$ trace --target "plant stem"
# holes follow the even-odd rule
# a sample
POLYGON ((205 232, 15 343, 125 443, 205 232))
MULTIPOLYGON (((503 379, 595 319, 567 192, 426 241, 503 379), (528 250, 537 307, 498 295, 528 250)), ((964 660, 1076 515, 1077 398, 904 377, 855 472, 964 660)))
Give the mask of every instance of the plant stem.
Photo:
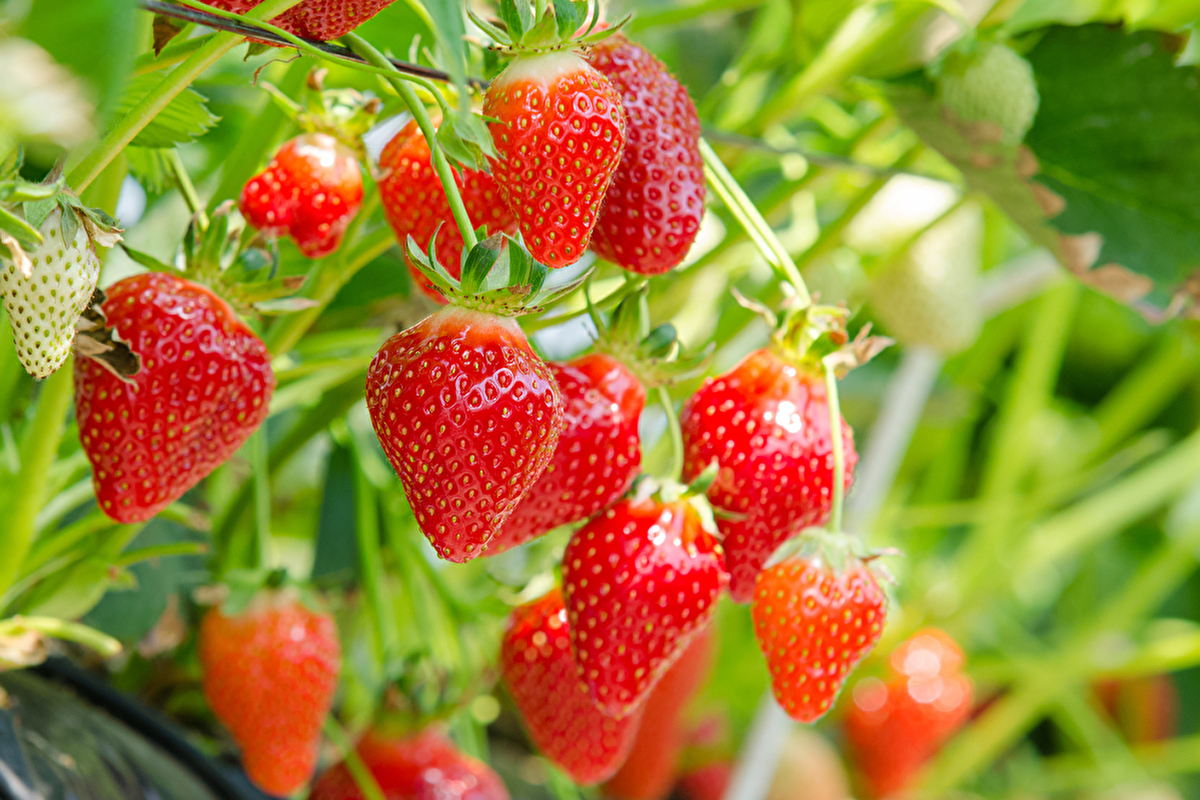
POLYGON ((35 414, 25 433, 20 450, 21 470, 17 475, 8 496, 12 509, 4 526, 4 547, 0 548, 0 594, 9 587, 16 576, 28 551, 34 534, 36 517, 46 498, 49 472, 54 462, 65 425, 65 418, 73 396, 73 360, 69 358, 65 364, 42 384, 35 414))
POLYGON ((842 530, 843 518, 845 471, 845 451, 836 372, 831 362, 825 360, 824 365, 826 390, 830 421, 830 431, 834 463, 833 498, 830 520, 830 529, 836 532, 842 530))
POLYGON ((657 395, 666 417, 667 425, 667 434, 670 438, 671 446, 671 458, 666 477, 672 480, 680 480, 684 465, 684 445, 680 423, 673 399, 665 386, 656 387, 657 395))
POLYGON ((116 560, 115 565, 120 566, 129 566, 147 560, 174 556, 199 555, 207 552, 207 547, 203 542, 184 541, 142 548, 124 553, 116 560))
POLYGON ((347 432, 346 438, 350 440, 355 466, 354 472, 355 530, 362 586, 374 624, 375 640, 386 675, 401 658, 401 645, 398 636, 399 630, 387 588, 380 548, 379 506, 377 492, 364 471, 352 433, 347 432))
POLYGON ((441 182, 452 213, 464 241, 464 249, 468 251, 477 244, 474 228, 468 215, 451 168, 443 150, 437 143, 436 130, 426 108, 417 96, 410 82, 402 76, 385 56, 363 39, 352 32, 341 40, 356 53, 372 64, 387 71, 388 81, 397 92, 418 124, 431 150, 431 160, 441 182))
POLYGON ((268 563, 271 532, 271 499, 269 457, 269 448, 264 427, 254 434, 251 440, 251 457, 253 466, 255 502, 255 519, 253 543, 251 555, 251 568, 261 568, 268 563))
POLYGON ((343 761, 360 792, 365 800, 386 800, 385 796, 373 774, 359 756, 353 743, 337 721, 331 716, 325 722, 325 733, 341 753, 343 761))
POLYGON ((49 617, 26 617, 17 615, 0 623, 0 637, 13 636, 25 631, 36 631, 52 637, 67 641, 71 641, 87 646, 106 658, 114 656, 122 650, 120 642, 110 636, 82 624, 49 617))
MULTIPOLYGON (((67 183, 78 193, 83 191, 100 173, 116 155, 122 151, 152 119, 223 55, 244 40, 241 36, 230 33, 222 33, 214 36, 169 74, 122 118, 89 155, 70 172, 67 183)), ((274 17, 297 4, 301 0, 265 0, 261 4, 246 14, 247 19, 262 19, 274 17)))
POLYGON ((201 230, 207 229, 209 222, 208 216, 186 169, 183 164, 177 148, 172 148, 167 153, 167 158, 177 185, 191 213, 197 216, 197 221, 201 230))

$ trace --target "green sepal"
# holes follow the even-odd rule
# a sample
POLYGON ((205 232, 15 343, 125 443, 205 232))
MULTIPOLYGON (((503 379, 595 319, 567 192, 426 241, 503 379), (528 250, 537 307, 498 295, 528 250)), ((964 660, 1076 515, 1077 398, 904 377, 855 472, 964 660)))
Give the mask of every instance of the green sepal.
POLYGON ((869 549, 860 537, 822 527, 810 527, 802 530, 779 545, 764 564, 763 569, 768 569, 790 559, 797 558, 807 561, 821 561, 830 567, 835 574, 841 575, 855 562, 860 562, 868 567, 882 582, 895 584, 895 579, 879 559, 903 554, 894 548, 880 549, 869 549))
POLYGON ((159 260, 150 254, 134 249, 123 243, 120 246, 129 258, 139 265, 156 272, 173 272, 174 268, 159 260))
POLYGON ((610 355, 623 363, 649 388, 667 386, 702 369, 707 363, 713 350, 711 345, 696 353, 686 353, 673 325, 666 323, 652 328, 648 300, 648 283, 642 280, 632 292, 625 296, 613 311, 607 325, 588 300, 589 311, 598 334, 595 349, 610 355))
POLYGON ((33 227, 24 219, 14 214, 5 207, 0 206, 0 228, 17 240, 23 247, 35 248, 43 242, 43 238, 37 229, 33 227))
POLYGON ((557 33, 560 39, 567 39, 571 38, 587 18, 588 12, 588 3, 575 0, 554 0, 554 8, 557 33))
POLYGON ((534 21, 533 11, 527 0, 501 0, 499 7, 499 12, 501 20, 504 24, 511 39, 516 42, 521 41, 525 33, 533 27, 534 21))
POLYGON ((23 211, 26 221, 33 227, 39 229, 51 212, 58 204, 56 196, 52 196, 47 199, 28 201, 23 204, 23 211))
POLYGON ((480 291, 500 255, 502 244, 501 239, 490 237, 469 251, 462 267, 462 276, 459 287, 466 293, 474 294, 480 291))
POLYGON ((19 178, 14 181, 10 190, 6 193, 5 200, 15 203, 44 202, 53 200, 60 192, 65 182, 61 174, 57 179, 47 183, 36 183, 19 178))
POLYGON ((489 171, 489 157, 497 157, 493 139, 483 119, 478 115, 473 113, 464 115, 445 115, 436 132, 437 143, 449 158, 469 168, 484 171, 489 171))

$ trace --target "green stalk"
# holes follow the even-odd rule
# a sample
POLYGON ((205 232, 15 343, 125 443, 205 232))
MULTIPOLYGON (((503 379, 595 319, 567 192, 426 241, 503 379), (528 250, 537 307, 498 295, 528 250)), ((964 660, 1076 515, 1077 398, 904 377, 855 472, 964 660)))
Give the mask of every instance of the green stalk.
POLYGON ((831 363, 824 361, 825 381, 830 419, 830 428, 834 466, 833 500, 829 526, 832 531, 841 531, 843 523, 845 468, 845 452, 836 373, 831 363))
POLYGON ((640 11, 628 24, 625 29, 632 34, 655 27, 676 25, 703 16, 724 11, 735 12, 756 8, 764 4, 764 0, 702 0, 704 1, 687 5, 665 7, 661 10, 652 10, 640 11))
POLYGON ((20 450, 21 470, 16 476, 8 496, 10 508, 6 525, 0 527, 4 532, 4 546, 0 548, 0 594, 9 587, 17 575, 33 538, 36 517, 46 498, 49 472, 54 462, 65 425, 65 420, 73 395, 73 360, 69 358, 65 364, 42 384, 35 414, 25 433, 20 450))
POLYGON ((682 475, 685 454, 682 433, 679 419, 673 399, 665 386, 660 386, 655 390, 666 417, 667 425, 667 434, 670 440, 671 448, 671 454, 668 471, 665 476, 672 480, 680 480, 682 475))
POLYGON ((388 81, 397 92, 418 124, 431 150, 431 160, 441 182, 452 213, 464 241, 464 248, 468 251, 478 243, 474 229, 461 197, 453 172, 442 148, 437 143, 436 130, 426 108, 417 95, 410 81, 397 70, 385 56, 363 39, 352 33, 343 37, 342 41, 356 53, 373 65, 386 71, 388 81))
POLYGON ((167 157, 173 176, 189 210, 192 214, 197 216, 197 220, 201 229, 207 229, 209 222, 207 214, 187 171, 183 164, 177 148, 173 148, 167 151, 167 157))
POLYGON ((264 426, 254 434, 251 440, 251 453, 255 500, 255 520, 253 542, 251 553, 251 568, 261 568, 268 563, 271 532, 271 498, 269 460, 269 447, 264 426))
POLYGON ((385 796, 373 774, 358 754, 353 742, 349 738, 338 722, 331 716, 325 722, 325 734, 341 753, 343 762, 365 800, 386 800, 385 796))
MULTIPOLYGON (((367 605, 374 620, 374 630, 376 643, 386 674, 398 661, 401 656, 401 644, 398 637, 398 627, 391 601, 388 595, 380 547, 379 507, 377 493, 361 466, 361 462, 355 452, 354 488, 355 510, 355 530, 362 582, 367 605)), ((356 447, 352 444, 351 451, 357 451, 356 447)))
MULTIPOLYGON (((70 173, 67 182, 77 193, 82 192, 101 172, 141 131, 146 125, 197 78, 223 55, 245 39, 229 32, 215 35, 168 75, 136 105, 70 173)), ((261 4, 246 14, 247 19, 259 20, 275 17, 300 2, 300 0, 265 0, 261 4)))
POLYGON ((184 541, 142 548, 124 553, 116 560, 115 565, 125 567, 149 560, 175 556, 198 555, 205 553, 207 549, 206 545, 201 542, 184 541))
POLYGON ((26 617, 18 615, 0 622, 0 637, 14 636, 26 631, 36 631, 45 635, 66 641, 72 641, 90 648, 106 658, 120 653, 122 649, 120 642, 110 636, 82 624, 48 617, 26 617))

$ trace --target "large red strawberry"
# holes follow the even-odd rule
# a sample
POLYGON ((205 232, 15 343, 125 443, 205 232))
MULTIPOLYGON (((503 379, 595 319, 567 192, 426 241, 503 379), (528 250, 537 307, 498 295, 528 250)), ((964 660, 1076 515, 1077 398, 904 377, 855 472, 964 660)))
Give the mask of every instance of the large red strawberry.
POLYGON ((297 601, 293 592, 286 589, 261 592, 242 612, 228 616, 217 606, 206 612, 198 632, 198 652, 203 674, 203 692, 214 714, 226 726, 242 750, 243 766, 249 778, 269 795, 289 795, 303 785, 314 772, 320 733, 332 702, 340 665, 340 647, 334 622, 328 614, 312 611, 297 601))
POLYGON ((757 641, 765 657, 771 676, 772 690, 781 707, 795 720, 806 723, 816 721, 828 711, 850 672, 878 641, 886 616, 886 597, 871 571, 856 558, 848 555, 844 569, 836 571, 822 558, 794 556, 762 571, 757 579, 751 611, 757 641))
POLYGON ((83 357, 76 360, 75 385, 76 412, 82 446, 91 462, 97 502, 105 514, 122 523, 140 522, 152 517, 232 456, 265 419, 275 382, 266 346, 234 313, 228 305, 207 288, 178 277, 161 273, 145 273, 121 280, 110 288, 102 308, 108 324, 140 359, 141 369, 126 381, 94 359, 83 357))
POLYGON ((885 681, 877 678, 866 678, 855 685, 845 722, 846 735, 850 752, 871 796, 878 798, 893 796, 912 786, 924 765, 934 756, 942 745, 969 718, 972 701, 972 681, 960 672, 963 656, 956 643, 947 634, 935 629, 920 632, 897 648, 890 658, 890 674, 885 681))
POLYGON ((625 117, 619 94, 608 80, 571 49, 518 56, 489 86, 481 112, 493 121, 488 124, 498 156, 491 164, 499 189, 518 221, 526 245, 534 258, 550 267, 562 267, 578 261, 586 250, 610 181, 620 162, 625 142, 625 117))
POLYGON ((481 554, 550 462, 563 427, 563 401, 550 369, 533 351, 515 320, 452 305, 387 340, 368 370, 366 398, 374 428, 387 456, 400 477, 419 526, 441 557, 461 564, 481 554))
POLYGON ((521 714, 530 737, 542 752, 579 784, 593 784, 605 780, 615 772, 630 751, 641 717, 638 712, 617 720, 605 715, 592 703, 587 689, 578 676, 578 669, 571 648, 568 623, 561 592, 555 589, 539 599, 514 609, 502 640, 500 659, 502 674, 509 693, 521 714))
POLYGON ((638 423, 645 401, 645 391, 638 379, 620 362, 604 354, 591 354, 566 364, 549 363, 565 402, 565 427, 550 464, 489 546, 489 554, 495 554, 531 540, 559 526, 587 518, 613 503, 627 491, 640 470, 641 450, 638 423))
POLYGON ((563 584, 575 655, 594 701, 608 715, 619 718, 639 707, 656 683, 697 633, 707 626, 727 577, 722 564, 721 549, 715 538, 703 529, 698 513, 685 500, 668 503, 646 500, 622 500, 578 530, 569 542, 563 556, 563 584))
POLYGON ((687 704, 703 685, 708 676, 713 654, 712 628, 708 627, 696 636, 651 692, 646 702, 640 725, 630 754, 616 774, 604 784, 604 796, 617 800, 662 800, 668 796, 675 780, 686 737, 682 716, 687 704))
POLYGON ((626 117, 626 142, 622 160, 609 188, 592 238, 592 249, 601 256, 633 272, 656 275, 673 268, 685 258, 699 230, 704 211, 706 187, 699 147, 700 125, 694 104, 684 87, 651 52, 618 33, 594 46, 588 62, 611 81, 620 94, 626 117))
MULTIPOLYGON (((456 278, 461 275, 463 242, 440 181, 432 165, 429 146, 416 121, 411 121, 387 144, 381 154, 379 189, 386 218, 403 245, 411 235, 422 249, 428 249, 429 241, 437 230, 437 258, 449 273, 456 278)), ((474 227, 485 226, 488 235, 499 231, 516 233, 515 217, 500 196, 494 179, 486 172, 461 168, 454 176, 467 213, 474 227)), ((436 301, 445 303, 443 296, 433 288, 409 260, 408 268, 415 285, 436 301)))
MULTIPOLYGON (((733 600, 746 604, 752 598, 757 574, 778 545, 806 527, 823 524, 831 512, 834 469, 829 408, 821 368, 791 363, 773 346, 752 353, 728 373, 707 381, 685 404, 680 418, 685 448, 684 481, 691 481, 715 460, 720 468, 707 494, 714 507, 731 515, 719 519, 733 600)), ((842 432, 845 449, 845 485, 849 488, 857 458, 851 429, 843 421, 842 432)))
POLYGON ((273 236, 290 235, 304 255, 314 259, 329 255, 339 247, 347 227, 361 206, 363 195, 362 176, 357 154, 331 135, 323 133, 306 133, 286 142, 276 153, 264 171, 251 178, 244 187, 239 199, 239 208, 249 223, 265 234, 273 236))
MULTIPOLYGON (((415 736, 400 738, 389 736, 381 731, 370 731, 357 743, 356 754, 374 777, 386 800, 509 800, 509 794, 502 781, 489 766, 461 752, 436 731, 427 730, 415 736)), ((309 796, 311 800, 364 800, 364 795, 346 764, 339 764, 326 772, 319 778, 309 796)))
MULTIPOLYGON (((300 37, 324 41, 336 39, 348 33, 374 16, 384 8, 392 4, 396 0, 303 0, 299 4, 271 20, 272 24, 300 37)), ((244 13, 259 5, 262 0, 208 0, 214 7, 238 13, 244 13)))

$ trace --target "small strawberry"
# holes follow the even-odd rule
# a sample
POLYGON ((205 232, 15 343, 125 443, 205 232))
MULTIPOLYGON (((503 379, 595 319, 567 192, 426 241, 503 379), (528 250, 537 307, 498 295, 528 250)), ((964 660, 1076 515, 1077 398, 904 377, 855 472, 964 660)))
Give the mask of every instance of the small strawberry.
POLYGON ((645 401, 645 391, 636 377, 620 362, 604 354, 591 354, 566 364, 549 364, 565 403, 565 427, 551 461, 542 475, 489 546, 489 554, 495 554, 531 540, 559 526, 587 518, 613 503, 627 491, 640 470, 641 450, 638 423, 645 401))
MULTIPOLYGON (((374 777, 386 800, 509 800, 509 794, 499 776, 486 764, 461 752, 436 731, 428 730, 414 736, 403 738, 390 737, 377 729, 366 733, 356 746, 356 754, 374 777)), ((320 775, 309 796, 310 800, 364 800, 364 796, 349 769, 342 763, 320 775)))
MULTIPOLYGON (((310 39, 325 41, 336 39, 350 32, 396 1, 394 0, 304 0, 279 16, 272 19, 271 23, 297 36, 310 39)), ((210 0, 210 4, 217 8, 242 14, 259 5, 262 0, 210 0)))
POLYGON ((845 568, 835 572, 823 557, 793 556, 762 571, 758 576, 751 609, 755 635, 770 670, 772 690, 779 704, 794 720, 807 723, 817 720, 829 710, 848 674, 879 640, 885 619, 886 597, 870 570, 854 556, 847 556, 845 568))
MULTIPOLYGON (((66 229, 63 208, 55 206, 39 227, 44 243, 29 252, 30 274, 26 275, 14 260, 0 263, 0 292, 13 334, 16 352, 23 366, 34 378, 45 379, 58 370, 70 355, 76 323, 91 298, 99 279, 100 263, 86 227, 76 221, 70 234, 66 229)), ((74 216, 74 210, 64 212, 74 216)))
POLYGON ((515 320, 453 304, 387 340, 368 369, 366 398, 373 425, 387 456, 400 477, 421 530, 442 558, 461 563, 480 555, 549 464, 563 427, 563 401, 549 367, 535 354, 515 320))
POLYGON ((656 683, 692 640, 708 623, 727 578, 722 564, 721 549, 715 538, 703 529, 698 513, 685 500, 668 503, 646 500, 622 500, 578 530, 569 541, 563 557, 563 584, 575 655, 594 702, 607 714, 620 719, 640 706, 656 683))
POLYGON ((682 716, 685 708, 707 679, 713 656, 712 628, 708 627, 697 635, 649 694, 630 755, 615 775, 604 784, 604 796, 618 800, 662 800, 668 796, 675 780, 686 737, 682 716))
MULTIPOLYGON (((778 545, 804 528, 824 524, 831 511, 834 469, 829 408, 821 368, 785 356, 782 347, 757 350, 724 375, 707 381, 685 404, 680 417, 685 450, 684 481, 692 481, 715 459, 720 469, 707 495, 716 510, 730 512, 727 518, 718 518, 733 600, 744 604, 751 601, 757 574, 778 545)), ((857 458, 851 429, 843 422, 842 432, 845 449, 845 486, 850 486, 857 458)))
POLYGON ((712 762, 689 770, 681 775, 675 789, 675 795, 684 800, 723 800, 734 770, 732 762, 726 760, 712 762))
POLYGON ((502 640, 500 659, 502 675, 508 691, 522 716, 529 735, 543 754, 568 774, 576 783, 588 785, 604 781, 616 771, 630 751, 641 717, 639 711, 618 720, 604 715, 592 703, 586 687, 581 681, 571 647, 567 617, 561 592, 555 589, 541 598, 514 609, 502 640))
POLYGON ((96 497, 102 511, 121 523, 146 521, 231 457, 266 418, 275 382, 266 346, 234 313, 225 302, 203 286, 165 273, 144 273, 123 279, 110 288, 102 309, 108 324, 140 360, 140 371, 125 380, 95 358, 79 357, 75 367, 75 403, 81 443, 93 467, 96 497))
MULTIPOLYGON (((453 277, 461 277, 463 241, 447 201, 444 190, 432 165, 430 149, 416 122, 412 121, 394 136, 381 153, 379 166, 382 174, 379 189, 386 218, 402 244, 412 235, 420 247, 427 250, 431 237, 437 232, 437 258, 453 277)), ((470 169, 460 169, 455 176, 467 213, 473 225, 486 227, 487 234, 498 232, 515 233, 516 222, 506 203, 501 200, 494 178, 486 172, 470 169)), ((415 285, 437 302, 446 302, 440 293, 436 292, 412 262, 408 261, 408 268, 415 285)))
POLYGON ((706 187, 699 147, 700 125, 695 107, 685 88, 650 51, 618 33, 594 46, 588 62, 611 81, 621 97, 626 117, 626 142, 622 159, 609 188, 592 238, 592 249, 602 257, 632 271, 650 275, 664 273, 684 260, 699 230, 704 211, 706 187))
POLYGON ((361 206, 363 195, 362 175, 357 155, 348 147, 327 133, 306 133, 292 139, 280 147, 264 171, 251 178, 244 187, 239 199, 239 208, 249 223, 268 236, 290 235, 306 258, 322 258, 337 250, 347 227, 361 206))
POLYGON ((203 692, 214 714, 228 729, 241 748, 244 767, 251 781, 271 795, 289 795, 303 785, 313 774, 321 729, 331 706, 340 665, 340 647, 334 622, 328 614, 314 612, 298 602, 293 591, 268 590, 258 594, 242 612, 228 616, 218 606, 208 610, 201 622, 198 635, 198 652, 203 675, 203 692))
POLYGON ((1018 145, 1032 126, 1040 103, 1036 78, 1030 63, 1008 45, 997 42, 978 43, 974 52, 954 51, 947 56, 938 80, 938 100, 965 123, 985 123, 994 129, 994 139, 1010 145, 1018 145))
POLYGON ((1129 743, 1140 744, 1165 741, 1178 735, 1181 704, 1178 686, 1169 672, 1150 675, 1116 678, 1096 682, 1092 688, 1101 705, 1129 743))
POLYGON ((492 159, 492 170, 502 194, 518 221, 525 244, 535 259, 555 269, 577 262, 585 253, 609 184, 619 164, 625 142, 625 118, 620 96, 610 82, 572 50, 520 55, 489 85, 481 113, 494 121, 488 123, 499 158, 492 159))
POLYGON ((960 672, 963 656, 956 643, 942 631, 932 629, 920 632, 897 648, 890 658, 890 676, 885 680, 866 678, 855 685, 845 722, 849 750, 872 797, 883 798, 900 793, 914 784, 922 768, 937 752, 945 741, 966 722, 971 712, 972 681, 960 672))

